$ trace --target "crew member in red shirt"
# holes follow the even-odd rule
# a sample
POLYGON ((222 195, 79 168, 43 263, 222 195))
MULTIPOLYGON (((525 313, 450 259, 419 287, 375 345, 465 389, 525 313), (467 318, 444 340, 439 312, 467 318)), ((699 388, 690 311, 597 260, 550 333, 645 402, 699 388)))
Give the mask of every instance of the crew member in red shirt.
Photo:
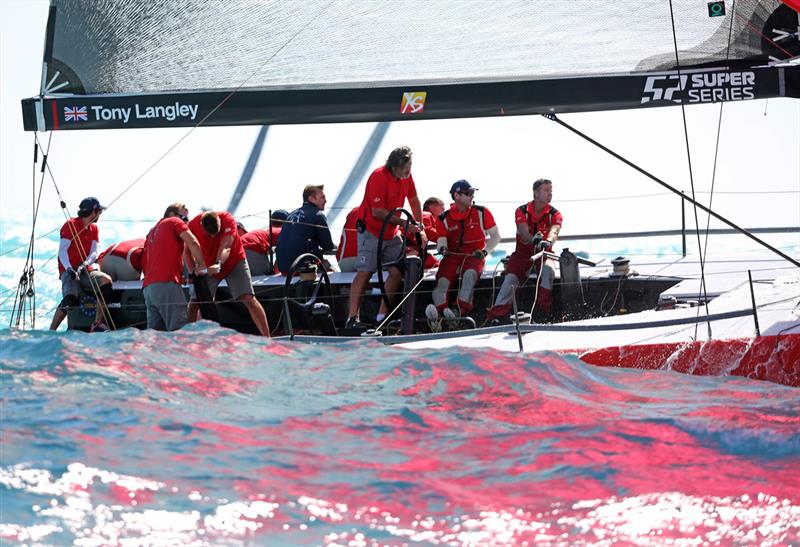
POLYGON ((218 266, 207 268, 198 241, 186 225, 188 211, 184 203, 174 203, 167 207, 163 217, 149 232, 145 241, 145 273, 142 287, 146 305, 148 328, 164 331, 175 331, 188 323, 187 302, 182 286, 184 245, 191 257, 196 270, 212 274, 218 272, 218 266))
MULTIPOLYGON (((424 202, 422 215, 423 227, 428 241, 436 242, 438 238, 436 219, 444 213, 445 207, 445 203, 437 197, 430 197, 424 202)), ((431 253, 426 251, 424 265, 424 269, 431 269, 439 266, 439 260, 431 253)))
POLYGON ((114 281, 135 281, 140 279, 143 269, 143 254, 145 239, 135 239, 117 243, 109 247, 98 256, 97 262, 101 271, 107 274, 114 281))
POLYGON ((494 323, 501 323, 507 320, 512 309, 515 292, 521 281, 527 279, 534 267, 538 273, 537 290, 535 297, 534 319, 540 322, 548 317, 552 303, 552 289, 555 276, 554 262, 543 255, 533 261, 534 255, 547 251, 551 252, 560 232, 563 221, 562 214, 550 205, 552 198, 552 180, 540 179, 533 183, 533 201, 516 208, 515 219, 517 228, 516 247, 509 259, 506 269, 506 274, 493 307, 489 311, 487 319, 494 323))
MULTIPOLYGON (((205 276, 212 299, 215 294, 220 281, 226 278, 228 287, 234 299, 241 301, 245 306, 261 335, 269 337, 269 328, 264 310, 254 295, 250 273, 241 239, 237 232, 236 221, 230 213, 207 211, 189 221, 188 226, 197 239, 202 250, 205 263, 209 265, 209 272, 215 266, 219 266, 219 272, 214 275, 210 274, 205 276)), ((193 298, 188 307, 189 321, 194 322, 198 319, 199 305, 193 298)), ((190 264, 187 256, 185 261, 190 264)))
POLYGON ((450 193, 454 202, 449 209, 436 220, 437 242, 437 250, 443 256, 436 277, 437 283, 432 295, 433 303, 426 307, 426 317, 434 330, 438 330, 439 312, 449 319, 468 314, 473 308, 473 294, 475 285, 484 269, 486 256, 496 247, 500 240, 500 234, 493 216, 489 210, 473 203, 475 189, 465 180, 459 180, 451 186, 450 193), (447 307, 449 290, 458 285, 459 273, 461 277, 456 299, 457 313, 447 307))
POLYGON ((355 272, 357 269, 357 263, 358 249, 356 224, 359 218, 360 207, 355 207, 347 214, 340 238, 340 242, 337 248, 336 257, 340 272, 355 272))
MULTIPOLYGON (((350 289, 350 308, 346 328, 356 328, 360 325, 359 312, 364 290, 374 272, 376 272, 380 264, 393 260, 400 260, 404 255, 402 240, 399 234, 399 226, 407 220, 399 215, 394 215, 389 219, 382 247, 382 257, 377 257, 377 245, 381 228, 390 211, 403 206, 407 198, 415 223, 408 227, 411 234, 421 233, 424 246, 428 243, 421 225, 422 215, 421 206, 411 174, 412 152, 408 147, 403 146, 393 150, 388 157, 385 165, 374 170, 368 179, 364 197, 359 208, 358 247, 358 257, 357 272, 350 289)), ((398 267, 394 266, 389 268, 388 278, 385 282, 385 291, 391 295, 397 291, 402 280, 402 274, 398 267)), ((376 321, 380 322, 384 319, 387 312, 386 304, 382 300, 376 321)))
POLYGON ((269 275, 275 272, 274 262, 274 252, 281 230, 281 226, 288 216, 288 212, 284 210, 276 210, 271 214, 270 228, 253 230, 240 236, 250 271, 252 276, 269 275))
POLYGON ((56 330, 67 316, 67 309, 78 305, 81 289, 93 292, 97 300, 96 319, 91 328, 91 332, 108 330, 106 319, 108 312, 106 304, 113 294, 111 277, 92 267, 98 255, 99 231, 96 223, 105 208, 95 197, 88 197, 80 202, 77 216, 68 220, 61 228, 58 261, 59 274, 62 285, 62 300, 55 312, 49 329, 56 330))

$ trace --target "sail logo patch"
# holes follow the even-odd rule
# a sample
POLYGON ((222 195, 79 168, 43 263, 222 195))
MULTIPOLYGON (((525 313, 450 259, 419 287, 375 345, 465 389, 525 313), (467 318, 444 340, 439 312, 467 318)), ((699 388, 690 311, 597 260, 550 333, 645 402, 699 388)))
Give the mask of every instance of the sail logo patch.
POLYGON ((674 103, 681 103, 681 98, 686 104, 755 99, 755 72, 710 72, 678 75, 674 74, 652 76, 648 76, 645 83, 641 100, 641 105, 653 101, 670 101, 674 103))
POLYGON ((417 114, 422 113, 424 109, 427 92, 405 92, 404 91, 400 110, 401 114, 417 114))
POLYGON ((64 107, 64 121, 69 122, 88 121, 88 117, 87 106, 81 107, 64 107))

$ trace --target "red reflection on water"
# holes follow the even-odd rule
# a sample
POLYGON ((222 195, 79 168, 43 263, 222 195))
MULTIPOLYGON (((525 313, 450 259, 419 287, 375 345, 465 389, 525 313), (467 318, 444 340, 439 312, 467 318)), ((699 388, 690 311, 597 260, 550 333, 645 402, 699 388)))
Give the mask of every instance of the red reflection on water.
POLYGON ((156 492, 149 489, 130 489, 118 483, 113 483, 109 485, 108 494, 112 499, 118 503, 130 506, 149 504, 154 501, 156 492))
MULTIPOLYGON (((236 476, 235 491, 256 500, 268 492, 279 492, 282 500, 293 500, 309 494, 340 503, 344 508, 319 506, 320 520, 362 525, 369 515, 388 513, 409 523, 420 521, 419 515, 455 516, 485 510, 513 513, 527 526, 509 537, 537 541, 539 511, 555 533, 575 533, 570 524, 560 522, 561 516, 592 520, 591 509, 569 508, 572 502, 597 499, 600 506, 637 496, 657 506, 664 492, 698 497, 698 506, 713 496, 736 497, 764 492, 790 500, 800 499, 800 461, 796 458, 758 459, 758 436, 776 435, 765 443, 796 436, 800 417, 777 415, 751 409, 759 403, 751 392, 728 386, 704 391, 705 401, 682 393, 672 385, 676 376, 643 374, 616 382, 592 379, 602 373, 579 366, 556 354, 517 355, 483 350, 459 357, 465 364, 422 358, 360 380, 363 385, 395 385, 400 399, 385 404, 356 399, 365 396, 356 386, 335 384, 330 393, 353 393, 352 401, 309 416, 296 416, 268 425, 243 426, 205 420, 194 423, 190 434, 157 427, 148 433, 128 431, 127 437, 146 440, 147 433, 162 444, 175 434, 198 443, 191 454, 169 455, 168 460, 198 466, 225 481, 236 476), (725 437, 753 430, 757 440, 730 441, 734 448, 756 447, 744 454, 730 453, 725 437), (727 408, 739 398, 746 408, 727 408), (659 413, 660 403, 671 409, 667 416, 659 413), (686 409, 674 410, 685 395, 686 409)), ((195 370, 175 363, 134 363, 121 356, 118 360, 105 357, 98 362, 170 394, 182 389, 211 398, 255 389, 258 383, 195 370)), ((185 350, 210 369, 225 367, 218 350, 191 344, 185 350)), ((280 521, 256 518, 268 534, 282 529, 280 521)), ((454 526, 452 520, 433 523, 431 528, 447 533, 454 526)), ((283 521, 297 524, 299 509, 289 508, 283 521)), ((697 355, 717 355, 716 344, 709 344, 697 355)), ((313 369, 322 374, 338 363, 330 362, 313 369)), ((684 537, 682 531, 672 529, 660 537, 684 537)), ((702 366, 718 366, 720 362, 703 356, 702 366)), ((748 351, 746 343, 730 345, 738 351, 748 351)), ((713 531, 700 523, 693 532, 713 531)))
POLYGON ((79 346, 65 358, 65 365, 73 370, 80 371, 96 366, 121 375, 129 381, 146 389, 153 387, 168 394, 187 392, 199 396, 212 399, 251 392, 259 386, 260 382, 239 377, 198 370, 199 367, 221 370, 227 369, 225 356, 233 353, 237 345, 249 341, 242 335, 231 335, 232 340, 218 337, 211 343, 182 343, 178 335, 172 339, 164 337, 164 344, 160 344, 157 355, 152 352, 153 337, 160 334, 148 332, 109 353, 108 348, 95 348, 88 346, 79 346), (164 361, 164 356, 170 354, 171 349, 173 361, 164 361), (152 360, 150 356, 156 356, 157 360, 152 360))
POLYGON ((82 433, 75 433, 75 439, 82 442, 87 443, 94 445, 103 445, 106 443, 106 439, 103 438, 82 433))

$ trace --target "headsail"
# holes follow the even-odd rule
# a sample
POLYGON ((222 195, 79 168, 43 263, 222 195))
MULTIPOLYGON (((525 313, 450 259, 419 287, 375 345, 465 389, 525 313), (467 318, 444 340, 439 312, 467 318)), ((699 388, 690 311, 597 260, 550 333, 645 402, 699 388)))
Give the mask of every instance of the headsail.
POLYGON ((711 102, 781 96, 800 96, 800 66, 766 66, 798 56, 798 13, 778 0, 738 0, 734 3, 674 0, 670 3, 655 0, 633 3, 600 2, 588 5, 560 0, 484 2, 363 2, 355 0, 288 2, 219 2, 108 0, 101 2, 52 0, 40 98, 23 100, 25 130, 183 126, 216 125, 381 121, 568 112, 658 106, 680 102, 711 102), (673 17, 678 63, 673 39, 673 17))

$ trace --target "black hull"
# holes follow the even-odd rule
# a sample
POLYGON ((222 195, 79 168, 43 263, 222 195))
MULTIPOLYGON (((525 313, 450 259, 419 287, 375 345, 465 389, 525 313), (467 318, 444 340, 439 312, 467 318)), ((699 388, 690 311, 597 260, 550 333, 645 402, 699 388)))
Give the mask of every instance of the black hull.
MULTIPOLYGON (((582 300, 568 297, 575 294, 575 290, 565 290, 560 279, 556 279, 553 290, 553 306, 547 322, 557 322, 638 312, 657 308, 660 294, 679 282, 680 278, 663 276, 606 276, 581 279, 582 300)), ((273 335, 290 334, 285 315, 287 307, 291 316, 291 330, 296 334, 327 334, 325 325, 329 324, 302 307, 313 293, 315 281, 296 280, 290 287, 288 296, 294 303, 288 306, 284 304, 286 293, 283 276, 268 276, 254 279, 254 293, 265 309, 273 335)), ((146 309, 140 282, 115 283, 114 295, 109 307, 115 328, 146 328, 146 309)), ((338 335, 358 335, 360 331, 344 331, 348 315, 350 281, 352 274, 331 274, 331 285, 321 288, 316 302, 329 306, 331 319, 338 335)), ((227 288, 223 283, 218 289, 215 307, 221 325, 246 334, 258 334, 243 303, 233 301, 227 288)), ((474 309, 471 315, 478 327, 485 323, 486 313, 502 283, 503 275, 498 273, 493 282, 491 272, 486 272, 477 285, 474 294, 474 309)), ((415 292, 416 300, 412 306, 405 305, 414 318, 414 333, 430 332, 424 313, 425 308, 430 302, 435 279, 424 279, 415 292)), ((70 329, 88 330, 94 318, 92 294, 84 294, 81 307, 69 310, 68 325, 70 329)), ((372 284, 362 303, 361 318, 365 323, 374 323, 381 299, 377 282, 372 284)), ((518 311, 528 313, 533 305, 537 278, 531 276, 517 292, 518 311)), ((387 324, 389 335, 399 332, 402 313, 399 309, 387 324)), ((452 328, 468 328, 467 321, 457 321, 452 328)), ((406 294, 396 295, 396 302, 406 294)), ((184 287, 188 298, 189 285, 184 287)))

